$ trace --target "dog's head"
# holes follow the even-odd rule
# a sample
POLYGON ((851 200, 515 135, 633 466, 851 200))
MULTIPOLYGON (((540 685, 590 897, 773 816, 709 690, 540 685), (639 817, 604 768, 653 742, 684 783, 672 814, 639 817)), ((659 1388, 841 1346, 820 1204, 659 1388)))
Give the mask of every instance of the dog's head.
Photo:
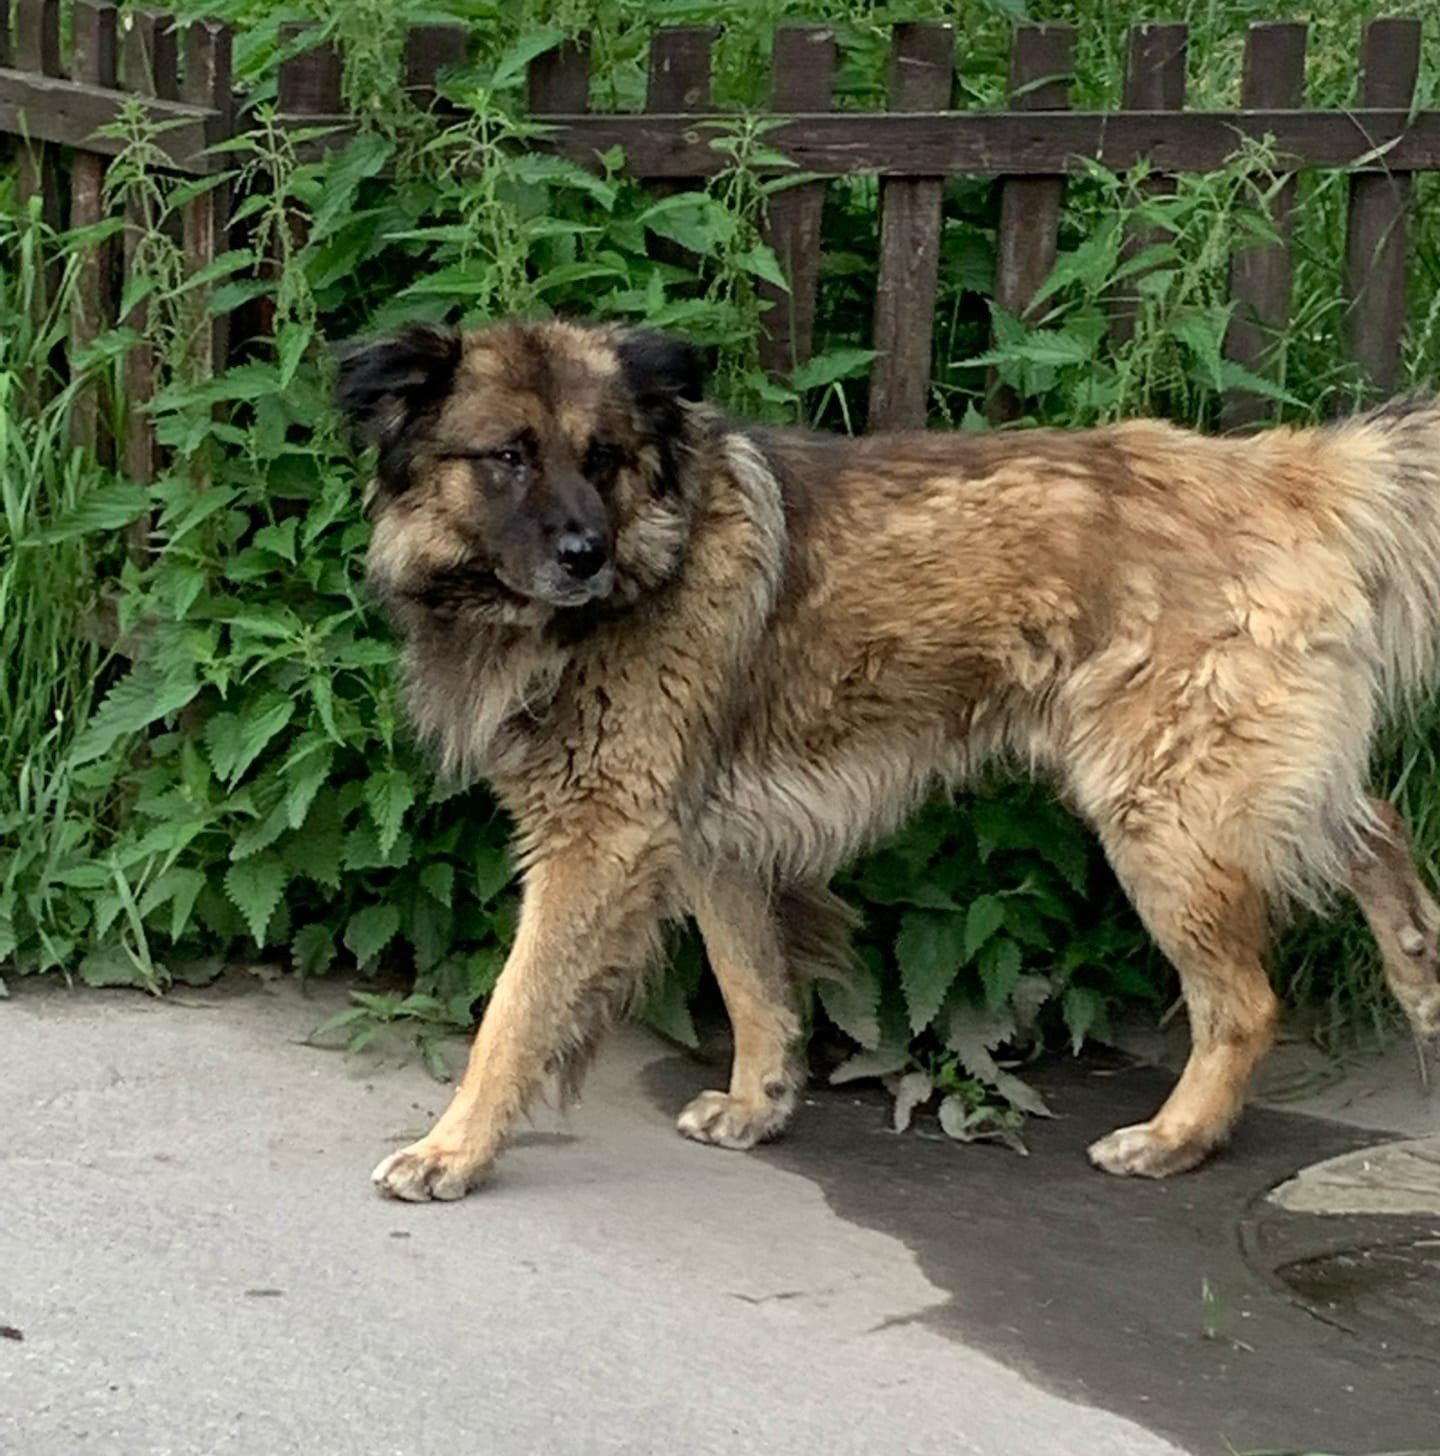
POLYGON ((683 556, 692 504, 686 482, 687 406, 701 398, 700 364, 689 346, 651 331, 550 323, 505 324, 467 334, 423 325, 350 346, 342 354, 337 398, 362 435, 378 448, 368 575, 385 598, 436 612, 535 624, 557 611, 606 600, 628 603, 674 574, 683 556))

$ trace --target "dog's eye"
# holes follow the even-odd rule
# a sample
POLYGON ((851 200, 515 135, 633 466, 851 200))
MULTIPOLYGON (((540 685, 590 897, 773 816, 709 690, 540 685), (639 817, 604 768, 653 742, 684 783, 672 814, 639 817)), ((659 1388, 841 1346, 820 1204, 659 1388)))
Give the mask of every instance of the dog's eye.
POLYGON ((601 442, 592 442, 587 451, 583 465, 583 473, 590 479, 598 483, 611 481, 623 462, 623 453, 618 446, 601 442))
POLYGON ((525 457, 519 449, 512 447, 505 447, 489 453, 489 458, 495 463, 507 469, 516 470, 522 467, 525 462, 525 457))

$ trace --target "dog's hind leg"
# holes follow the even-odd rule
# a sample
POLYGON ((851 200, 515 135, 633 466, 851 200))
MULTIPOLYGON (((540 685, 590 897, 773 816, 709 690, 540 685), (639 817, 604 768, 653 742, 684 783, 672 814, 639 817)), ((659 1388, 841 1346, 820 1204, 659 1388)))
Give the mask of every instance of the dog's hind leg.
POLYGON ((739 869, 697 870, 684 886, 732 1025, 735 1046, 729 1089, 702 1091, 679 1115, 676 1128, 688 1138, 729 1149, 746 1149, 777 1134, 789 1119, 795 1106, 798 1075, 795 1046, 801 1032, 783 938, 768 888, 759 877, 739 869))
POLYGON ((1265 902, 1259 888, 1241 868, 1226 868, 1173 827, 1170 833, 1106 839, 1113 866, 1156 941, 1179 971, 1191 1029, 1192 1047, 1186 1067, 1167 1101, 1151 1121, 1117 1130, 1090 1146, 1089 1155, 1095 1165, 1113 1174, 1161 1177, 1192 1168, 1223 1140, 1241 1108, 1252 1071, 1272 1042, 1279 1008, 1261 959, 1267 936, 1265 902))
POLYGON ((1425 887, 1414 863, 1404 823, 1394 806, 1386 800, 1371 800, 1382 829, 1367 835, 1367 852, 1353 862, 1349 883, 1381 951, 1388 984, 1418 1037, 1440 1036, 1440 980, 1436 980, 1437 939, 1440 935, 1440 909, 1425 887))

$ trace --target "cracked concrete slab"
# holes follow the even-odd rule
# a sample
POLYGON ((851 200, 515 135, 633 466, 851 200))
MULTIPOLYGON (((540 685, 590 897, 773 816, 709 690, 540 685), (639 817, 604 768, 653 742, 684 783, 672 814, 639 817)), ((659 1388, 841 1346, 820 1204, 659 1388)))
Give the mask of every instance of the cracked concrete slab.
POLYGON ((1278 1207, 1292 1212, 1338 1215, 1378 1214, 1427 1215, 1440 1219, 1440 1136, 1364 1148, 1310 1165, 1274 1190, 1268 1197, 1278 1207))

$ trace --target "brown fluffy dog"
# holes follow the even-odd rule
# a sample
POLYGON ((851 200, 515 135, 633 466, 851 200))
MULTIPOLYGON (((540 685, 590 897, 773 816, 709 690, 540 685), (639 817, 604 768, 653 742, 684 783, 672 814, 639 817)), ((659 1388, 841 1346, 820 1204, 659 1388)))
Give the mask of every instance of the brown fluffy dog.
POLYGON ((1440 915, 1415 873, 1394 810, 1366 795, 1367 758, 1379 709, 1400 690, 1428 682, 1440 636, 1440 405, 1402 402, 1329 428, 1215 441, 1149 421, 1077 433, 913 434, 850 439, 740 425, 703 403, 696 359, 686 346, 650 333, 542 322, 460 335, 421 327, 353 348, 343 362, 340 401, 380 450, 368 575, 402 632, 412 716, 449 773, 488 778, 516 817, 525 893, 517 935, 454 1100, 431 1133, 378 1166, 379 1188, 402 1199, 458 1198, 482 1177, 547 1071, 574 1082, 597 1033, 653 963, 660 924, 688 912, 696 918, 735 1029, 730 1089, 704 1092, 680 1114, 679 1130, 701 1141, 742 1149, 781 1130, 795 1103, 796 973, 844 967, 846 915, 824 886, 837 865, 894 828, 936 785, 955 785, 998 755, 1045 774, 1094 828, 1148 928, 1181 973, 1193 1049, 1177 1088, 1153 1120, 1101 1138, 1089 1156, 1111 1173, 1161 1176, 1194 1166, 1225 1136, 1275 1025, 1278 1008, 1262 963, 1271 911, 1345 886, 1357 896, 1381 944, 1390 985, 1419 1033, 1440 1033, 1435 947, 1440 915))

